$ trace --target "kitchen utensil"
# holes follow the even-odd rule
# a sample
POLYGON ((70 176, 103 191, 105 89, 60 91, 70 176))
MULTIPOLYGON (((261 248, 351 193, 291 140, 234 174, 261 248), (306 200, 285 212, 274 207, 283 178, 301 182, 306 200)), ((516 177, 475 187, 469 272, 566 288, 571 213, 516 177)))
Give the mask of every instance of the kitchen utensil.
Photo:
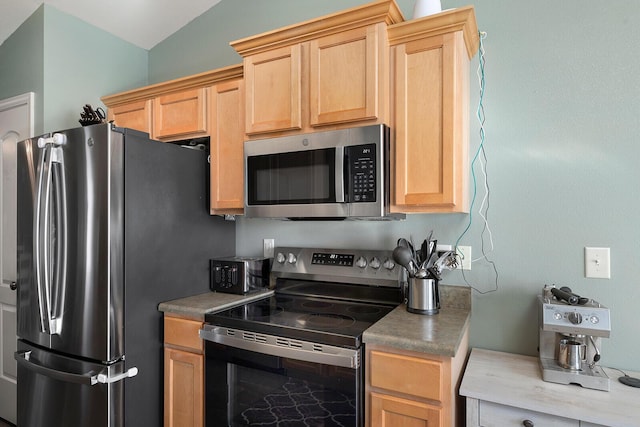
POLYGON ((572 305, 576 305, 579 301, 579 297, 570 292, 570 289, 568 293, 567 291, 562 289, 553 288, 552 287, 551 292, 558 300, 562 300, 567 302, 568 304, 572 305))
POLYGON ((410 277, 414 277, 415 273, 415 269, 413 265, 413 255, 411 251, 408 247, 402 246, 397 246, 393 251, 392 255, 395 262, 404 267, 408 272, 410 277))
POLYGON ((567 338, 565 339, 561 339, 559 343, 558 362, 564 369, 581 370, 582 362, 586 361, 586 346, 587 345, 573 339, 567 338))

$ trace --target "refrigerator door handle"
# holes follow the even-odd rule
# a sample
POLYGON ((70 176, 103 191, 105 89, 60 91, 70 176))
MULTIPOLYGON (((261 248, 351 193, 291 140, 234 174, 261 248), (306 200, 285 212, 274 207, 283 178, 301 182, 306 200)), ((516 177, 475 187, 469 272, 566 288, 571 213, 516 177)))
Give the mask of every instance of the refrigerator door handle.
POLYGON ((78 374, 61 371, 43 366, 31 360, 31 351, 19 351, 14 353, 14 357, 18 364, 32 371, 60 381, 68 382, 92 386, 98 384, 110 384, 128 378, 136 376, 139 373, 137 367, 133 367, 121 374, 110 376, 103 371, 98 374, 89 373, 83 374, 78 374))
POLYGON ((30 360, 31 351, 19 351, 14 353, 14 357, 18 364, 32 371, 60 381, 69 382, 87 385, 93 385, 97 382, 93 381, 96 375, 88 374, 77 374, 61 371, 43 366, 34 362, 35 361, 30 360))
POLYGON ((50 138, 40 138, 37 146, 44 149, 40 159, 36 193, 36 205, 34 223, 34 245, 35 271, 41 328, 42 332, 52 335, 61 333, 62 321, 62 311, 64 303, 66 276, 67 243, 66 238, 67 232, 66 185, 63 152, 61 146, 66 143, 66 136, 62 134, 55 134, 50 138), (55 237, 51 235, 53 220, 54 222, 55 237), (55 212, 51 210, 52 202, 55 212))

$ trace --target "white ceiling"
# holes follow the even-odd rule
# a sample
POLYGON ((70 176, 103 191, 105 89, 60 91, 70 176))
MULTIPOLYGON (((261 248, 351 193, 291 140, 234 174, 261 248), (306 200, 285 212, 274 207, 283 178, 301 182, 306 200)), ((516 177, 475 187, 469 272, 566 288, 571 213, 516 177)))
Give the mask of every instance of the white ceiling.
POLYGON ((86 0, 0 0, 0 43, 1 45, 34 11, 44 3, 106 31, 144 49, 150 49, 198 16, 217 4, 220 0, 109 0, 102 1, 86 0))

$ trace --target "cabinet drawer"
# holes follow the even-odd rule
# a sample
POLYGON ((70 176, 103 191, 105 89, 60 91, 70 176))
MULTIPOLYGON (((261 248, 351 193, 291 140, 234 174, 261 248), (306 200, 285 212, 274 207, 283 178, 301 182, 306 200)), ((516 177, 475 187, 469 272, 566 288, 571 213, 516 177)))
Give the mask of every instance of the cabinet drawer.
POLYGON ((185 348, 194 350, 199 352, 203 352, 203 343, 199 336, 198 331, 202 326, 202 322, 191 320, 165 316, 164 321, 164 340, 165 344, 175 345, 185 348))
POLYGON ((443 401, 443 368, 441 362, 402 355, 382 352, 373 350, 370 355, 371 386, 438 401, 443 401))
POLYGON ((538 412, 497 404, 491 402, 481 401, 479 404, 479 416, 480 426, 485 427, 522 427, 525 420, 529 420, 534 427, 580 427, 579 421, 561 417, 554 416, 538 412))

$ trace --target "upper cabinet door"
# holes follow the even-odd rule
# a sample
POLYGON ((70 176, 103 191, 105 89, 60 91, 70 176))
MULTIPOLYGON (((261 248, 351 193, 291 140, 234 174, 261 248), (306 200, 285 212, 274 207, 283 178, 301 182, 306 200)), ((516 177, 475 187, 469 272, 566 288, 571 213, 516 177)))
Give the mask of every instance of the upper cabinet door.
POLYGON ((244 205, 244 192, 243 145, 245 137, 244 128, 244 83, 242 79, 218 84, 210 88, 210 111, 211 123, 210 146, 210 193, 211 214, 242 214, 244 205))
POLYGON ((379 56, 379 41, 378 28, 384 31, 383 25, 371 25, 335 34, 310 41, 309 93, 310 103, 310 126, 316 126, 378 118, 378 90, 380 65, 379 56))
POLYGON ((152 120, 152 100, 142 100, 121 105, 108 109, 108 120, 113 120, 117 126, 135 129, 141 131, 151 134, 152 130, 151 122, 152 120))
POLYGON ((301 45, 292 45, 249 56, 244 59, 245 82, 247 94, 246 115, 246 130, 248 134, 298 129, 302 127, 301 99, 302 93, 302 84, 301 80, 302 64, 301 45))
POLYGON ((396 110, 395 173, 395 203, 399 211, 457 212, 467 210, 468 134, 468 64, 461 32, 435 36, 395 46, 395 106, 396 110))
POLYGON ((187 90, 166 95, 158 96, 154 99, 154 104, 153 113, 154 117, 153 124, 153 137, 160 140, 183 139, 191 137, 204 136, 208 133, 207 118, 207 106, 206 102, 207 88, 199 88, 197 89, 187 90))

